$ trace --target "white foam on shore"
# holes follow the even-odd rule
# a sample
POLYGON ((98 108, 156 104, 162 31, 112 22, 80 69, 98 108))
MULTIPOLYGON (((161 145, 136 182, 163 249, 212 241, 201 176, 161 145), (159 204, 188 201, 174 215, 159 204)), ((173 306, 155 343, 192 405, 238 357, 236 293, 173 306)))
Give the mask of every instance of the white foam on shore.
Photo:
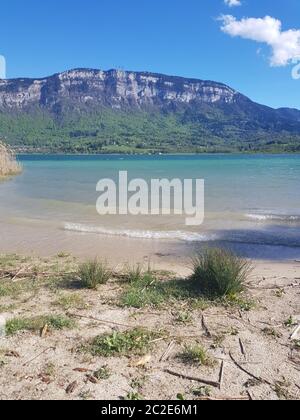
POLYGON ((179 231, 160 231, 144 230, 116 229, 106 228, 99 226, 68 222, 64 224, 63 229, 66 231, 70 231, 85 234, 97 234, 107 236, 114 236, 130 238, 153 240, 164 240, 192 242, 228 242, 233 243, 279 246, 300 247, 300 241, 298 233, 285 234, 284 232, 280 231, 273 232, 252 230, 240 231, 227 231, 199 233, 195 232, 179 231))
POLYGON ((271 221, 290 222, 300 222, 300 215, 286 215, 266 214, 246 214, 245 216, 249 219, 250 219, 263 222, 266 221, 271 221))
POLYGON ((180 240, 190 242, 196 242, 194 241, 203 242, 217 240, 217 235, 211 234, 201 234, 192 232, 176 231, 154 231, 148 230, 110 229, 89 225, 74 223, 64 223, 64 230, 69 231, 84 233, 91 233, 112 236, 118 236, 131 238, 148 239, 155 239, 176 240, 180 240))

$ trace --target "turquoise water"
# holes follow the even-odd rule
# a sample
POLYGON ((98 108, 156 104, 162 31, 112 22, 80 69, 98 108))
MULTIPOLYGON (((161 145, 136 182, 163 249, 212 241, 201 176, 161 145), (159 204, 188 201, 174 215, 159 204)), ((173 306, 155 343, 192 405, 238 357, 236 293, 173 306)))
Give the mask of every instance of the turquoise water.
POLYGON ((6 183, 0 184, 0 222, 5 223, 17 223, 48 225, 60 229, 97 233, 101 235, 118 235, 163 240, 167 239, 199 242, 222 241, 241 244, 266 245, 300 248, 300 155, 219 155, 185 156, 41 156, 26 155, 19 157, 25 169, 23 174, 6 183), (200 178, 205 180, 205 221, 202 226, 186 227, 183 218, 176 216, 98 216, 95 206, 97 198, 96 185, 99 179, 106 178, 116 179, 120 170, 128 171, 129 178, 143 178, 147 180, 154 178, 200 178))

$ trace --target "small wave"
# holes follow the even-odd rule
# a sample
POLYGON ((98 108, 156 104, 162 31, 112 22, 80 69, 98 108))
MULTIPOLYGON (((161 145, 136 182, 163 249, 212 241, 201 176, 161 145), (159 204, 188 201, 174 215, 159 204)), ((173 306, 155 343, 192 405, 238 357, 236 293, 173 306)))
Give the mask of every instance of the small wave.
POLYGON ((190 242, 196 241, 201 242, 212 241, 218 239, 216 235, 211 234, 209 235, 190 232, 178 231, 162 231, 140 230, 135 230, 123 229, 125 230, 109 229, 88 225, 73 223, 65 223, 64 230, 69 231, 85 233, 93 233, 111 236, 118 236, 131 238, 150 239, 180 240, 190 242))
POLYGON ((108 236, 115 236, 140 239, 165 240, 178 240, 188 242, 203 242, 236 243, 251 245, 266 245, 275 246, 300 247, 300 241, 298 233, 287 235, 279 231, 277 232, 271 232, 252 230, 247 230, 243 232, 228 231, 218 232, 213 232, 202 234, 194 232, 176 231, 162 231, 118 229, 109 229, 90 225, 74 223, 65 223, 63 230, 89 234, 98 234, 108 236))
POLYGON ((250 219, 263 222, 265 221, 269 221, 288 222, 300 222, 300 215, 284 215, 266 214, 246 214, 246 218, 250 219))

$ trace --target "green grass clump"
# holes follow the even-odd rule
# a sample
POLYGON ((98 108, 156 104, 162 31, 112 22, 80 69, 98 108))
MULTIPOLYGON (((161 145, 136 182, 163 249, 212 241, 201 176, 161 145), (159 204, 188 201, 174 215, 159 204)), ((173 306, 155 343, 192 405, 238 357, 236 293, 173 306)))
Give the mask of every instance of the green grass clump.
POLYGON ((270 327, 267 327, 262 330, 262 331, 264 335, 271 337, 275 339, 281 338, 282 336, 282 334, 274 328, 270 327))
POLYGON ((96 259, 95 260, 86 262, 81 264, 78 270, 78 275, 83 286, 87 288, 96 290, 99 285, 107 283, 111 277, 112 273, 108 266, 105 262, 101 262, 96 259))
POLYGON ((220 303, 224 306, 228 308, 232 307, 236 307, 240 309, 241 311, 248 312, 256 308, 257 303, 252 299, 239 294, 232 294, 220 300, 220 303))
POLYGON ((229 251, 221 249, 209 249, 197 257, 193 259, 194 271, 191 279, 199 293, 213 299, 236 295, 244 291, 246 282, 251 270, 251 264, 246 260, 237 256, 229 251))
POLYGON ((83 299, 80 295, 73 293, 71 294, 63 294, 56 300, 54 304, 61 307, 65 310, 74 309, 83 309, 87 306, 83 299))
POLYGON ((179 312, 175 315, 174 319, 176 323, 186 325, 192 323, 192 318, 193 320, 191 313, 187 312, 179 312))
POLYGON ((111 371, 107 365, 104 365, 96 371, 94 372, 93 376, 98 380, 105 380, 109 379, 111 375, 111 371))
POLYGON ((194 396, 199 397, 210 397, 212 393, 211 388, 206 386, 200 386, 202 387, 194 388, 191 391, 191 392, 194 396))
POLYGON ((11 284, 11 282, 7 281, 0 280, 0 297, 5 297, 13 295, 15 295, 18 291, 15 285, 11 284))
POLYGON ((190 280, 171 280, 163 281, 158 279, 155 273, 147 272, 141 275, 141 277, 130 283, 124 293, 122 294, 120 302, 122 306, 133 307, 139 309, 147 306, 158 307, 171 302, 189 299, 197 298, 194 290, 190 280))
POLYGON ((161 336, 161 334, 157 332, 153 332, 143 328, 137 328, 124 332, 115 332, 111 334, 105 334, 97 336, 88 347, 88 349, 92 355, 106 357, 121 356, 142 355, 146 354, 152 347, 152 342, 161 336))
POLYGON ((139 401, 144 399, 142 395, 136 392, 129 392, 124 399, 125 400, 139 401))
POLYGON ((128 265, 125 270, 125 281, 129 283, 137 283, 141 281, 146 274, 150 274, 150 269, 145 275, 143 268, 144 267, 140 264, 138 264, 134 266, 130 266, 128 265))
POLYGON ((194 345, 185 346, 183 352, 178 354, 178 358, 182 360, 184 363, 188 364, 204 366, 210 366, 213 364, 213 360, 208 356, 207 352, 202 346, 198 344, 194 344, 194 345))
POLYGON ((65 328, 74 328, 76 324, 74 320, 71 319, 62 315, 48 315, 44 316, 41 316, 29 318, 14 318, 6 322, 6 335, 13 335, 20 331, 40 331, 46 324, 50 328, 57 330, 61 330, 65 328))
POLYGON ((143 273, 139 267, 132 269, 127 277, 127 281, 128 285, 121 296, 120 301, 121 306, 132 307, 139 309, 147 306, 158 307, 168 304, 174 304, 181 301, 189 301, 191 309, 204 309, 214 304, 218 304, 227 306, 235 306, 247 311, 251 310, 256 303, 244 297, 241 293, 244 289, 246 280, 251 268, 250 264, 244 260, 227 251, 214 249, 206 252, 201 256, 194 260, 194 274, 188 279, 172 279, 168 276, 167 278, 161 279, 158 273, 149 271, 143 273))
POLYGON ((160 286, 152 275, 151 273, 145 273, 138 279, 130 283, 129 287, 124 293, 121 298, 121 304, 124 306, 138 308, 142 308, 149 305, 154 306, 158 306, 164 302, 164 296, 160 286))
POLYGON ((23 281, 19 282, 12 283, 11 280, 4 280, 0 279, 0 297, 10 297, 14 299, 16 299, 22 295, 28 292, 33 293, 38 289, 39 285, 38 283, 31 279, 27 279, 23 281))

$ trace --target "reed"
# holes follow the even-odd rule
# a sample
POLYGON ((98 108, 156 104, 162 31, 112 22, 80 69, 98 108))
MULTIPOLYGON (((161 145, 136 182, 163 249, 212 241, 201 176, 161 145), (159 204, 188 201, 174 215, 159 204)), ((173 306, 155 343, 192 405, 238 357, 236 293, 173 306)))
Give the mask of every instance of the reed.
POLYGON ((22 168, 20 164, 17 160, 15 155, 11 149, 5 144, 1 141, 0 142, 0 179, 8 177, 19 174, 22 170, 22 168))

